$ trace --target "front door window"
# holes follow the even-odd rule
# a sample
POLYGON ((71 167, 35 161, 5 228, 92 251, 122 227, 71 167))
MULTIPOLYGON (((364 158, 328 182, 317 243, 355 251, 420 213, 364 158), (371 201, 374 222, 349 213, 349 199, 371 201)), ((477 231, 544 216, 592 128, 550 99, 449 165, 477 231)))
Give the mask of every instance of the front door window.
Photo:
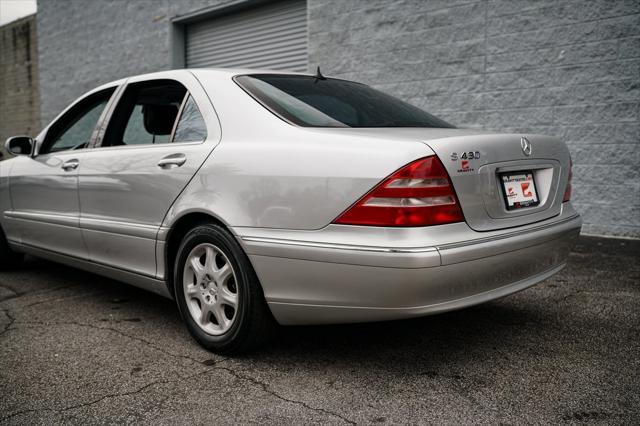
POLYGON ((93 132, 102 113, 115 89, 111 88, 90 96, 79 103, 70 110, 53 124, 48 132, 44 143, 40 153, 42 154, 81 149, 86 148, 90 143, 93 132))

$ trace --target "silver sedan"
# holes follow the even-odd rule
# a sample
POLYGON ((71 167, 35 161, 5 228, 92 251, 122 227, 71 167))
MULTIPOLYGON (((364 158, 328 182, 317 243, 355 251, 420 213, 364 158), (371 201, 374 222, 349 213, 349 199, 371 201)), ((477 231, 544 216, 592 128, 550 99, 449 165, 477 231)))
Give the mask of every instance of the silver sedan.
POLYGON ((189 331, 199 343, 212 351, 230 353, 251 349, 265 340, 278 325, 360 322, 409 318, 457 309, 492 300, 525 289, 553 275, 563 267, 581 229, 581 220, 571 204, 571 158, 565 145, 554 137, 532 134, 507 134, 459 129, 411 105, 359 83, 310 74, 240 70, 175 70, 138 76, 106 84, 78 98, 35 138, 19 136, 8 139, 6 147, 15 157, 0 164, 0 267, 16 267, 25 252, 112 277, 174 299, 189 331))

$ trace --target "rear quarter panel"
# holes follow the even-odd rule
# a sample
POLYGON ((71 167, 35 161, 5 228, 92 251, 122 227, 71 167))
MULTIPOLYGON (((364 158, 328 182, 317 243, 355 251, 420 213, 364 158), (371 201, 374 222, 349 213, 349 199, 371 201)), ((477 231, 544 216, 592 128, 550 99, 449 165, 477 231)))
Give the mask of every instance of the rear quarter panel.
POLYGON ((327 138, 326 134, 316 129, 297 127, 282 121, 255 101, 228 77, 213 76, 203 72, 196 75, 207 91, 218 114, 222 128, 222 140, 169 211, 163 225, 168 228, 180 217, 191 212, 208 212, 232 227, 259 227, 310 230, 323 228, 386 176, 414 159, 434 154, 430 148, 417 140, 396 140, 383 135, 337 135, 327 138))
POLYGON ((209 211, 230 226, 239 226, 298 229, 318 229, 324 227, 390 173, 413 160, 431 154, 430 150, 422 143, 387 144, 383 141, 350 139, 320 140, 310 131, 295 129, 295 131, 255 138, 223 139, 170 211, 166 221, 168 225, 178 217, 190 211, 209 211))

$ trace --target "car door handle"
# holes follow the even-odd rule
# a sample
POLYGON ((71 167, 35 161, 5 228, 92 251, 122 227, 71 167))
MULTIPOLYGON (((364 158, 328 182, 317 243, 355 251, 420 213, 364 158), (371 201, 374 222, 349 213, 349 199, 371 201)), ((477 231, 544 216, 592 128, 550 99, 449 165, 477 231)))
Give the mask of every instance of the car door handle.
POLYGON ((186 161, 186 156, 183 154, 173 154, 168 156, 161 159, 157 164, 160 168, 167 169, 178 167, 182 166, 186 161))
POLYGON ((77 169, 79 165, 79 161, 76 159, 71 159, 73 160, 69 160, 63 163, 62 168, 63 170, 67 171, 71 171, 77 169))

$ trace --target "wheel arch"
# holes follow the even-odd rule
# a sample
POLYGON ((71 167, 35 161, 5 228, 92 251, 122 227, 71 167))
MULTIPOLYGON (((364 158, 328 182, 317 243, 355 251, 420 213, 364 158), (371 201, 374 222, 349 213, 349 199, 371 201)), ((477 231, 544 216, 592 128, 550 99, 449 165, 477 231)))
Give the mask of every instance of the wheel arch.
POLYGON ((190 230, 199 225, 206 224, 215 224, 220 226, 229 231, 232 236, 236 237, 227 224, 217 217, 209 212, 198 211, 194 211, 185 214, 176 219, 171 225, 169 229, 165 240, 164 257, 165 280, 169 291, 172 296, 174 295, 174 288, 173 277, 175 258, 177 254, 180 244, 184 237, 190 230))

